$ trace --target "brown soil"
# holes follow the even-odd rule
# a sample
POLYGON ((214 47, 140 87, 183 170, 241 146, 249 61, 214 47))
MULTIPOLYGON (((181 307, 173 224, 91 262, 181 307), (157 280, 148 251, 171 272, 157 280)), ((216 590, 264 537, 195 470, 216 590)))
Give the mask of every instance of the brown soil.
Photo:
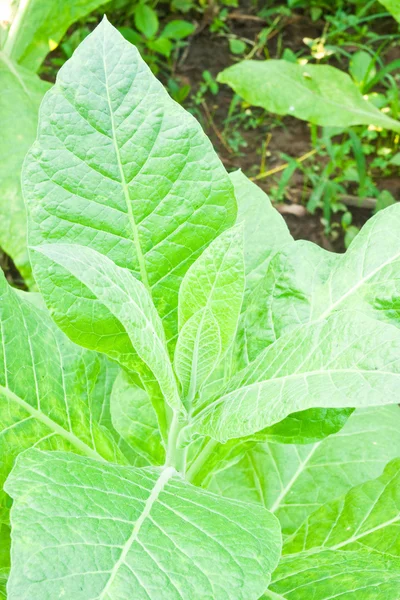
MULTIPOLYGON (((271 116, 264 119, 261 126, 250 130, 240 129, 240 134, 247 145, 236 155, 224 141, 225 121, 233 95, 231 90, 226 86, 220 86, 218 95, 206 94, 204 103, 196 110, 196 116, 201 118, 203 126, 213 143, 227 169, 231 171, 240 168, 249 176, 257 174, 261 160, 261 149, 267 137, 270 137, 265 169, 269 170, 284 163, 280 155, 284 153, 296 159, 311 150, 310 133, 308 124, 291 117, 282 118, 271 116)), ((202 78, 202 74, 206 69, 215 77, 222 70, 239 60, 230 53, 227 38, 210 33, 206 26, 200 32, 193 36, 188 47, 178 63, 175 74, 184 83, 189 83, 193 91, 197 90, 202 78)), ((300 217, 289 214, 283 215, 295 238, 308 239, 326 248, 340 252, 344 252, 343 233, 340 227, 333 228, 333 234, 325 235, 320 212, 312 215, 305 212, 300 217)), ((312 23, 306 16, 298 15, 287 19, 279 34, 281 47, 287 47, 295 51, 304 48, 303 37, 315 38, 321 35, 324 26, 323 22, 312 23)), ((252 19, 251 10, 246 11, 245 2, 240 2, 242 8, 232 11, 234 18, 228 21, 231 32, 243 38, 254 39, 266 24, 252 19)), ((299 204, 304 201, 303 178, 298 170, 292 177, 286 192, 285 202, 299 204)), ((400 178, 388 178, 377 183, 379 188, 389 190, 396 197, 400 197, 400 178)), ((352 208, 353 224, 360 228, 372 214, 368 209, 352 208)), ((279 36, 273 34, 268 44, 268 49, 271 59, 276 56, 279 36)), ((268 193, 272 186, 276 186, 276 178, 271 177, 257 181, 258 185, 268 193)), ((398 58, 399 49, 391 49, 389 60, 398 58)), ((393 24, 390 19, 386 25, 386 30, 393 28, 393 24)), ((253 108, 252 112, 261 114, 262 110, 253 108)), ((385 22, 379 24, 385 31, 385 22)), ((225 132, 229 136, 229 127, 225 132)))

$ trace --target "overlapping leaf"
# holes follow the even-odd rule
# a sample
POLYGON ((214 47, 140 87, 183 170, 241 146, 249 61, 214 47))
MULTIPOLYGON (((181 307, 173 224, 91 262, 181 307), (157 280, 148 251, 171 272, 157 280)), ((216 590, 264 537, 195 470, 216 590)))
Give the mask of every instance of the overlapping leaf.
POLYGON ((322 505, 347 492, 354 486, 361 484, 370 479, 380 476, 387 462, 400 455, 400 410, 398 406, 390 406, 356 410, 341 431, 314 444, 296 445, 273 443, 265 443, 250 447, 242 460, 235 465, 214 474, 209 484, 213 491, 246 501, 260 503, 279 517, 284 534, 292 534, 302 524, 306 517, 322 505))
MULTIPOLYGON (((129 269, 151 292, 159 313, 163 316, 169 339, 177 333, 176 314, 178 289, 183 276, 192 262, 219 233, 234 222, 236 214, 235 198, 229 178, 198 123, 181 107, 172 101, 136 51, 107 21, 103 20, 60 71, 56 83, 42 104, 37 140, 27 159, 23 177, 24 193, 30 217, 29 240, 31 246, 60 242, 78 244, 98 251, 120 266, 129 269)), ((63 277, 63 290, 59 290, 55 279, 62 272, 40 254, 32 253, 35 277, 54 313, 55 318, 62 316, 64 292, 75 286, 70 277, 63 277), (55 285, 50 293, 50 283, 42 289, 47 279, 55 285)))
POLYGON ((232 380, 225 394, 210 404, 196 415, 185 433, 185 440, 196 432, 209 436, 221 442, 250 435, 284 419, 291 413, 315 407, 338 408, 391 404, 397 403, 400 378, 400 332, 397 328, 363 316, 360 312, 352 311, 332 314, 330 318, 304 327, 299 327, 280 338, 276 343, 269 347, 252 363, 232 380))
POLYGON ((132 372, 142 373, 147 378, 149 372, 158 383, 162 394, 168 404, 175 409, 184 410, 179 397, 174 375, 168 354, 164 331, 161 320, 144 285, 127 270, 119 267, 107 257, 89 248, 71 244, 47 244, 35 250, 37 254, 44 257, 62 270, 56 269, 52 278, 42 282, 41 288, 50 295, 54 285, 61 290, 67 277, 72 278, 73 288, 63 292, 59 307, 63 310, 56 316, 56 321, 72 340, 81 345, 104 353, 132 372))
POLYGON ((133 597, 138 600, 191 600, 198 597, 207 600, 257 600, 269 584, 271 571, 275 568, 280 552, 281 541, 278 521, 265 509, 222 498, 192 486, 180 478, 173 469, 138 469, 105 464, 65 453, 49 453, 33 450, 21 456, 7 483, 7 490, 14 499, 12 514, 13 538, 13 562, 8 587, 8 600, 51 600, 60 596, 82 600, 95 597, 104 600, 133 597))
POLYGON ((175 367, 182 384, 186 402, 190 405, 219 360, 224 358, 235 337, 243 299, 244 279, 243 233, 241 227, 236 227, 223 233, 208 247, 187 272, 180 287, 178 312, 180 332, 175 357, 175 367))

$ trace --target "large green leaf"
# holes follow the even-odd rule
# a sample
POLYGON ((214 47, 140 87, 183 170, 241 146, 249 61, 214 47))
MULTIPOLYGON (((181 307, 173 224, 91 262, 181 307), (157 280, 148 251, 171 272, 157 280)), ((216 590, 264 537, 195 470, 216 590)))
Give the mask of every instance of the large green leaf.
POLYGON ((395 557, 400 558, 400 539, 398 535, 400 516, 400 459, 395 459, 389 463, 380 477, 366 482, 351 489, 347 494, 327 503, 308 517, 298 530, 285 543, 284 554, 290 554, 306 552, 318 553, 324 549, 353 551, 363 549, 367 549, 395 557))
MULTIPOLYGON (((236 214, 236 204, 230 180, 207 138, 194 118, 172 100, 141 58, 136 48, 127 41, 104 19, 93 33, 84 40, 73 56, 59 72, 56 84, 43 100, 37 139, 27 158, 23 175, 24 192, 30 218, 29 242, 32 247, 47 243, 71 243, 89 247, 107 256, 119 266, 129 269, 150 291, 167 328, 168 339, 177 334, 176 314, 178 289, 184 274, 204 248, 224 229, 233 224, 236 214)), ((33 254, 34 274, 40 288, 47 279, 56 279, 60 269, 50 267, 43 255, 33 254)), ((63 288, 44 298, 53 308, 56 316, 62 312, 64 290, 75 287, 70 278, 64 277, 63 288)))
POLYGON ((345 493, 353 487, 380 475, 387 462, 400 455, 400 410, 398 406, 391 406, 356 410, 341 431, 317 443, 308 445, 296 445, 273 443, 265 443, 250 447, 240 462, 213 475, 209 485, 213 491, 249 502, 261 503, 279 517, 284 534, 291 534, 301 525, 305 518, 322 505, 345 493))
POLYGON ((332 66, 322 65, 301 65, 283 60, 259 61, 246 60, 230 67, 219 74, 218 81, 229 85, 248 102, 256 106, 260 106, 271 112, 283 115, 291 115, 318 125, 344 127, 361 124, 378 126, 400 132, 400 123, 384 114, 365 99, 349 75, 332 66))
POLYGON ((45 92, 51 86, 46 82, 42 81, 34 74, 13 63, 4 53, 0 51, 0 208, 0 246, 13 260, 27 282, 31 283, 31 271, 27 254, 26 231, 26 213, 22 195, 20 182, 22 163, 24 158, 36 135, 39 106, 45 92))
POLYGON ((225 393, 197 414, 183 435, 186 439, 190 434, 197 433, 209 436, 223 443, 229 439, 248 436, 280 421, 294 412, 312 408, 348 408, 397 403, 400 378, 400 331, 396 328, 354 311, 342 311, 314 324, 299 327, 278 339, 276 343, 268 347, 255 361, 233 378, 225 393))
POLYGON ((306 600, 311 589, 314 597, 320 600, 331 598, 333 591, 347 597, 363 600, 367 598, 398 599, 400 592, 400 539, 398 534, 400 519, 400 458, 389 463, 381 476, 351 489, 347 494, 327 503, 310 515, 297 531, 284 544, 284 556, 275 574, 271 589, 285 594, 288 599, 306 600))
POLYGON ((281 251, 272 261, 268 275, 269 311, 271 327, 270 338, 276 338, 295 325, 325 318, 335 311, 353 307, 395 324, 399 324, 400 290, 400 237, 398 233, 400 226, 400 205, 394 205, 380 212, 367 222, 344 255, 337 255, 323 250, 308 242, 297 242, 281 251))
POLYGON ((132 372, 143 373, 146 377, 149 371, 157 381, 163 396, 172 409, 184 410, 179 397, 174 375, 169 357, 162 323, 146 287, 127 270, 120 267, 104 255, 87 247, 71 244, 48 244, 32 250, 33 257, 37 254, 46 259, 54 267, 54 275, 43 281, 41 287, 47 297, 52 297, 63 287, 65 279, 69 277, 72 288, 65 287, 58 303, 58 309, 53 315, 58 324, 72 340, 81 345, 104 353, 132 372))
POLYGON ((40 309, 29 294, 13 290, 1 274, 0 283, 0 450, 1 460, 0 481, 1 485, 7 476, 16 456, 22 451, 33 446, 45 449, 63 449, 85 454, 94 458, 126 462, 111 434, 102 427, 100 415, 96 415, 97 407, 100 403, 100 391, 97 385, 99 374, 99 360, 96 354, 82 349, 69 341, 55 325, 45 309, 40 309))
POLYGON ((343 600, 398 600, 400 592, 400 563, 398 559, 384 556, 364 550, 353 552, 334 552, 327 550, 316 556, 306 554, 285 558, 274 575, 276 579, 271 586, 271 591, 264 597, 273 600, 329 600, 339 598, 343 600))
POLYGON ((62 596, 76 600, 134 598, 138 600, 257 600, 269 584, 271 572, 279 560, 281 538, 278 521, 266 509, 222 498, 192 486, 179 477, 172 467, 161 469, 140 469, 104 464, 69 454, 32 450, 20 456, 6 484, 7 490, 14 499, 11 518, 13 530, 12 565, 8 588, 8 600, 53 600, 62 596))
POLYGON ((22 65, 32 71, 37 71, 48 53, 56 46, 71 25, 106 2, 103 0, 63 0, 62 2, 51 0, 17 0, 13 2, 14 16, 4 46, 4 50, 13 61, 22 65))

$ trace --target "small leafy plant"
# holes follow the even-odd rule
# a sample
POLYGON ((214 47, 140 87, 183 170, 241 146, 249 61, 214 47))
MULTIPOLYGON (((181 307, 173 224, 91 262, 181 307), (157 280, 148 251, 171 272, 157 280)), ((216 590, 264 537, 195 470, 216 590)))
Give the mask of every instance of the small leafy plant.
POLYGON ((397 405, 400 374, 400 262, 400 208, 394 204, 371 219, 344 255, 335 255, 307 242, 295 242, 265 194, 241 173, 227 174, 195 119, 171 99, 135 50, 105 19, 61 69, 55 86, 47 93, 41 105, 38 136, 25 161, 22 184, 28 212, 28 230, 31 264, 41 295, 14 290, 2 277, 0 310, 1 472, 2 481, 0 579, 9 600, 99 599, 208 600, 308 599, 323 600, 337 596, 397 600, 400 590, 400 544, 396 529, 400 516, 400 413, 397 405))

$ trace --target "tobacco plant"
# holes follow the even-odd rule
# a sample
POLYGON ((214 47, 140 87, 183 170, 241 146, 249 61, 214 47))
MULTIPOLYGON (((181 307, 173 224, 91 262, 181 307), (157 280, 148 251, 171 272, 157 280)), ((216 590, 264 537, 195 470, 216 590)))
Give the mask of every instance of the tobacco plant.
POLYGON ((399 311, 400 211, 397 204, 377 214, 360 232, 345 255, 332 254, 308 242, 295 242, 265 194, 241 173, 227 174, 196 120, 170 98, 131 45, 104 19, 64 66, 41 104, 38 136, 25 161, 22 186, 27 207, 30 257, 40 294, 18 292, 1 279, 0 326, 2 359, 0 363, 2 484, 0 576, 8 600, 126 600, 256 600, 266 598, 294 600, 344 598, 397 600, 400 592, 400 545, 397 528, 400 517, 400 413, 399 409, 400 351, 399 311))

